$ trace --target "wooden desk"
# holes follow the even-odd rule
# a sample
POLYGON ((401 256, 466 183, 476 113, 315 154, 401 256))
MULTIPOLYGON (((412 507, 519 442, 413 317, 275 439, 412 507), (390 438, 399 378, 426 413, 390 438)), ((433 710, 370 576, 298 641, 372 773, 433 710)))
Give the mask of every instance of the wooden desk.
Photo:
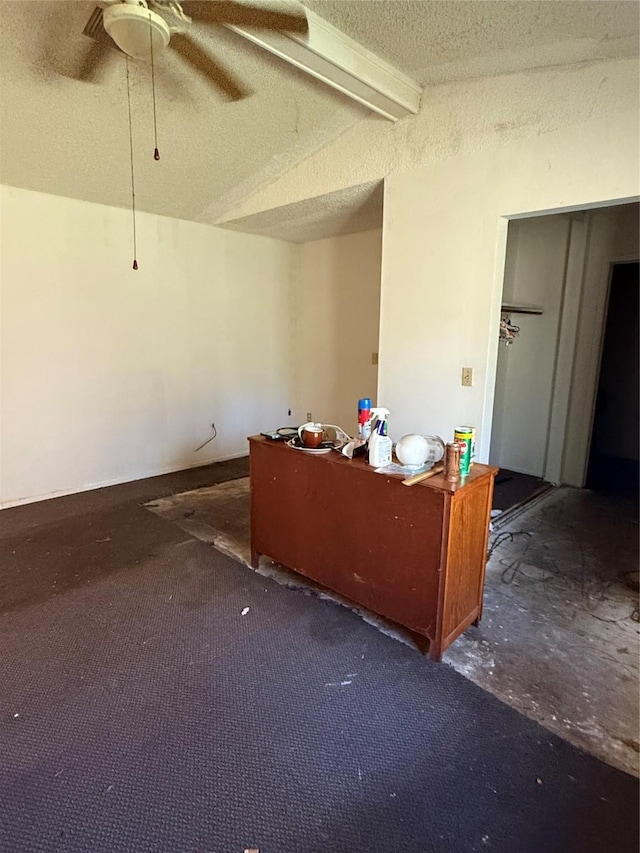
POLYGON ((439 660, 443 651, 470 625, 481 618, 490 513, 496 468, 475 464, 464 484, 446 484, 441 474, 408 488, 397 477, 378 474, 362 460, 349 460, 335 452, 324 455, 308 454, 260 436, 250 437, 251 527, 252 564, 256 567, 261 553, 372 611, 411 630, 423 652, 428 647, 430 658, 439 660))

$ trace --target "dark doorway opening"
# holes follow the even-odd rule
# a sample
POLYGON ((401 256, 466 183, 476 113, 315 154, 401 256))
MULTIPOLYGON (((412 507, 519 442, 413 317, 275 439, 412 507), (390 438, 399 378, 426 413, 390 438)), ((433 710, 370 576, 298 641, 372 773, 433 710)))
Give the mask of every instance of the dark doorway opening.
POLYGON ((599 382, 598 387, 586 484, 588 488, 618 492, 638 498, 639 454, 640 437, 639 432, 639 351, 639 269, 638 262, 613 264, 599 382))

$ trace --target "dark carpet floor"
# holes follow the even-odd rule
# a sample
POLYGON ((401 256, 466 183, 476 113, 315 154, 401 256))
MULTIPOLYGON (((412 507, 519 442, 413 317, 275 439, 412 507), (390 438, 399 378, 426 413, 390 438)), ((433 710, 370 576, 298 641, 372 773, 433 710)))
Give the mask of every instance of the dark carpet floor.
MULTIPOLYGON (((252 846, 264 853, 409 853, 483 851, 534 853, 637 850, 637 781, 588 756, 507 707, 444 664, 433 664, 411 649, 379 633, 347 609, 280 586, 234 562, 138 504, 177 485, 177 478, 152 481, 0 513, 0 640, 2 675, 0 702, 0 850, 4 853, 42 851, 239 853, 252 846)), ((209 481, 245 473, 230 467, 210 473, 209 481)), ((179 488, 193 487, 206 475, 189 473, 179 488)))
POLYGON ((550 484, 540 478, 506 469, 500 468, 494 482, 493 508, 505 511, 533 498, 550 488, 550 484))

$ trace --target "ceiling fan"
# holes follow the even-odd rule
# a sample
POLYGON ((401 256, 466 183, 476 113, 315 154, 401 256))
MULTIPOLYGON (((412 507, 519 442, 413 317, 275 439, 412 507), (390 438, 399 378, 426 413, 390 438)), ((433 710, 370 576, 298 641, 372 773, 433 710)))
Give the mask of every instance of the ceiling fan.
POLYGON ((75 76, 82 80, 91 80, 105 63, 114 55, 112 49, 118 50, 132 58, 145 60, 157 57, 168 48, 174 49, 195 71, 203 76, 229 100, 239 100, 251 93, 193 38, 190 32, 196 24, 211 27, 230 24, 293 33, 307 33, 308 25, 303 11, 282 11, 263 5, 248 5, 230 0, 205 0, 201 2, 178 2, 174 0, 100 0, 82 32, 95 41, 88 49, 75 76))

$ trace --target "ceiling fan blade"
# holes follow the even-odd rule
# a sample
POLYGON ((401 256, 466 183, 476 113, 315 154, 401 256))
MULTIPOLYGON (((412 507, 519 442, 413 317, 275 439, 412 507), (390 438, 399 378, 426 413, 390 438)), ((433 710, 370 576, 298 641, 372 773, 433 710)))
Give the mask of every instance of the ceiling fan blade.
POLYGON ((114 49, 120 50, 116 44, 106 31, 104 27, 103 18, 103 9, 97 5, 88 20, 83 30, 83 34, 114 49))
POLYGON ((103 9, 96 5, 83 30, 83 35, 87 36, 91 41, 84 50, 73 75, 79 80, 94 81, 110 57, 110 50, 120 50, 103 27, 103 9))
POLYGON ((205 77, 219 89, 228 100, 239 100, 250 94, 250 90, 244 87, 186 33, 174 33, 171 37, 170 46, 174 48, 189 65, 205 77))
POLYGON ((298 14, 275 10, 260 6, 251 6, 229 0, 206 0, 199 2, 186 2, 182 4, 184 10, 195 22, 212 25, 222 25, 226 24, 276 30, 295 33, 306 33, 308 29, 308 23, 303 13, 298 14))

